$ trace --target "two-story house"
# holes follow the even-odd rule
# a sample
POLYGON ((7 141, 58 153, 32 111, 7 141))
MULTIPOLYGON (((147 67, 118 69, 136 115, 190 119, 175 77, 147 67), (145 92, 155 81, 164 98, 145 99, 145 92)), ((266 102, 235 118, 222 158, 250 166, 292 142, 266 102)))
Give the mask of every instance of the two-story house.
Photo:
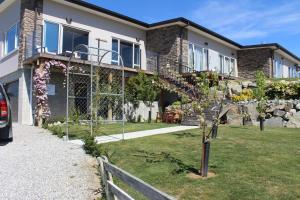
MULTIPOLYGON (((293 77, 297 75, 296 66, 300 65, 300 59, 279 45, 275 44, 265 45, 243 46, 227 38, 184 18, 178 18, 151 24, 146 23, 103 8, 78 0, 5 0, 0 3, 0 81, 7 84, 8 91, 12 94, 11 98, 14 121, 24 124, 33 124, 34 99, 33 94, 33 75, 35 69, 41 61, 54 59, 66 63, 70 52, 78 45, 82 44, 92 47, 117 51, 122 56, 126 77, 143 70, 150 74, 158 72, 169 64, 174 69, 181 73, 189 73, 193 71, 217 71, 220 75, 229 74, 236 78, 253 78, 255 71, 262 68, 268 77, 293 77)), ((53 116, 65 115, 66 102, 66 90, 63 85, 64 74, 53 71, 50 83, 54 87, 53 94, 49 95, 49 103, 53 116)), ((109 65, 120 66, 120 60, 113 54, 105 57, 103 62, 109 65)), ((89 60, 84 55, 81 60, 89 60)))

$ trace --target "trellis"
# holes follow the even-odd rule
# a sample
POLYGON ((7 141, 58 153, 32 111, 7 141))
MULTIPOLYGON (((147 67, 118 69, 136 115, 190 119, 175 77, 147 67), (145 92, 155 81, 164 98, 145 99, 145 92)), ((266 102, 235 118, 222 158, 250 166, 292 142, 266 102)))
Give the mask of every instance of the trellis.
MULTIPOLYGON (((101 126, 105 124, 120 124, 120 133, 122 133, 124 140, 124 125, 125 121, 124 106, 124 89, 125 85, 124 78, 124 69, 122 57, 115 51, 91 47, 84 45, 79 45, 70 53, 70 57, 67 69, 73 69, 71 70, 67 70, 67 97, 66 120, 67 126, 66 137, 69 138, 71 125, 77 124, 80 127, 90 127, 86 130, 91 135, 99 134, 101 126), (121 61, 119 66, 110 64, 110 56, 116 57, 121 61)), ((101 135, 105 135, 107 133, 101 133, 101 135)))

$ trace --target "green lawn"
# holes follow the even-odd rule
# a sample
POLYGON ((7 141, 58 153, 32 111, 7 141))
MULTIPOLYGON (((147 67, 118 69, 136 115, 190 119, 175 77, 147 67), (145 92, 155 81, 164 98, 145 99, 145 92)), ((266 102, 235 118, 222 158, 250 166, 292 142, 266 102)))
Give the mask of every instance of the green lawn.
MULTIPOLYGON (((105 149, 112 155, 110 161, 156 187, 179 199, 212 200, 259 200, 278 200, 276 199, 289 200, 300 199, 300 133, 299 129, 268 129, 262 133, 255 127, 220 127, 218 139, 214 140, 211 145, 211 149, 209 169, 217 175, 207 179, 191 178, 189 172, 194 168, 198 169, 200 165, 201 137, 198 130, 187 131, 170 134, 149 137, 104 145, 105 149)), ((136 199, 142 199, 138 195, 136 199)), ((104 149, 102 144, 99 148, 104 149)), ((131 194, 136 197, 136 193, 131 194)))
MULTIPOLYGON (((124 129, 125 133, 130 132, 138 131, 155 129, 169 127, 179 125, 177 124, 156 123, 125 123, 124 129)), ((106 124, 100 125, 99 124, 98 129, 94 129, 94 136, 118 134, 122 133, 122 124, 120 123, 116 123, 112 124, 106 124)), ((69 130, 69 136, 72 140, 73 139, 77 138, 82 139, 85 135, 90 134, 90 126, 84 125, 70 125, 69 130)), ((61 126, 60 128, 64 133, 62 134, 65 134, 66 130, 66 126, 61 126)), ((52 133, 53 132, 53 128, 52 128, 48 128, 51 130, 52 129, 52 133)))

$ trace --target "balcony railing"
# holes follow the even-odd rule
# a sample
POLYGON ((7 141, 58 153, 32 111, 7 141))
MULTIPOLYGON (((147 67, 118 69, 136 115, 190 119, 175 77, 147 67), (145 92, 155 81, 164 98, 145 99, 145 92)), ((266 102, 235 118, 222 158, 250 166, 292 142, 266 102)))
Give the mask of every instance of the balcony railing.
POLYGON ((194 71, 188 66, 184 65, 178 61, 173 59, 170 59, 163 55, 161 55, 158 53, 150 51, 148 51, 146 52, 147 64, 147 71, 150 71, 159 74, 161 73, 168 68, 174 71, 181 73, 190 73, 194 71))

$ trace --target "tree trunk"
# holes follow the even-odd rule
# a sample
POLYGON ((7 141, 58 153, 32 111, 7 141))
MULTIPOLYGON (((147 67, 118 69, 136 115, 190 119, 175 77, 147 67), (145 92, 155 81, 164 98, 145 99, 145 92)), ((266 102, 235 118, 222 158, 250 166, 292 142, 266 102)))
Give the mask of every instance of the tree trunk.
POLYGON ((148 113, 148 123, 151 123, 152 119, 152 104, 150 104, 150 109, 148 113))
POLYGON ((264 120, 265 122, 264 118, 260 117, 260 131, 264 131, 264 120))
POLYGON ((213 123, 212 130, 212 138, 217 138, 218 130, 218 125, 214 124, 213 123))
POLYGON ((202 155, 201 159, 200 174, 203 177, 207 177, 208 173, 209 154, 210 148, 210 142, 206 135, 206 123, 204 122, 202 127, 203 127, 202 144, 202 155))

